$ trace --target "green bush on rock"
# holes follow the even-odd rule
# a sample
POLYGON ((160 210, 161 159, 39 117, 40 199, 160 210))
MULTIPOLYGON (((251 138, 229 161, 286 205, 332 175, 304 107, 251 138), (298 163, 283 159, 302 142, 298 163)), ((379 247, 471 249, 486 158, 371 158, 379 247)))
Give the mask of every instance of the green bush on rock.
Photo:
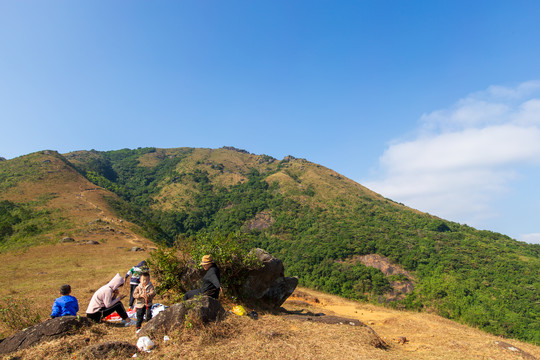
POLYGON ((187 291, 196 286, 196 281, 202 273, 196 270, 203 255, 211 255, 214 261, 219 268, 221 274, 222 288, 227 296, 241 297, 241 286, 245 281, 250 270, 261 268, 261 262, 245 248, 246 240, 238 233, 225 234, 218 232, 209 233, 201 232, 196 235, 187 238, 179 237, 171 248, 161 247, 151 254, 149 261, 153 274, 159 284, 157 291, 161 294, 167 294, 171 299, 178 300, 187 291))

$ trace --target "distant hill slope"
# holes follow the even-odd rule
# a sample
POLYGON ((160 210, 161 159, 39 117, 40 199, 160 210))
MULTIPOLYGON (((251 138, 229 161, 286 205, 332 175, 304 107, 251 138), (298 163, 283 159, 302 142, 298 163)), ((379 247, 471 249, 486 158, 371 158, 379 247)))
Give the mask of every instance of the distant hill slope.
POLYGON ((128 222, 119 223, 120 219, 115 217, 105 198, 118 198, 115 194, 90 182, 61 155, 55 151, 42 151, 14 159, 0 162, 0 251, 18 249, 40 244, 57 243, 61 238, 70 237, 78 241, 87 240, 99 241, 108 237, 111 227, 106 224, 116 222, 115 227, 122 230, 117 236, 136 238, 135 233, 142 231, 139 227, 128 222))
MULTIPOLYGON (((540 246, 521 243, 501 234, 477 230, 414 210, 385 198, 331 170, 303 159, 288 157, 281 161, 265 155, 255 155, 233 148, 211 149, 180 148, 176 149, 141 148, 105 152, 80 151, 58 156, 73 175, 83 177, 111 192, 100 192, 100 196, 119 217, 139 224, 153 240, 172 244, 178 235, 192 235, 200 231, 243 231, 252 238, 250 245, 263 247, 284 260, 289 275, 297 275, 303 285, 351 298, 388 303, 394 307, 429 310, 481 328, 490 332, 540 344, 539 300, 540 246)), ((4 183, 3 169, 29 157, 0 162, 0 183, 4 183)), ((22 171, 21 179, 33 176, 29 182, 39 187, 43 179, 22 171)), ((15 196, 1 198, 17 200, 15 196)))

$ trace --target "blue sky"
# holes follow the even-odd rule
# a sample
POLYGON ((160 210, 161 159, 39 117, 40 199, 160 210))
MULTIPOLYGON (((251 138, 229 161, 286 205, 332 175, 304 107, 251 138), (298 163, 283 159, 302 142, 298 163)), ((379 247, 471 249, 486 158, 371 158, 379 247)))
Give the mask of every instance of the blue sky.
POLYGON ((524 241, 540 243, 540 148, 540 25, 540 4, 536 1, 176 1, 0 1, 0 156, 8 159, 44 149, 66 152, 82 149, 108 150, 149 146, 164 147, 218 147, 229 145, 280 158, 290 154, 327 166, 392 199, 443 218, 503 233, 524 241))

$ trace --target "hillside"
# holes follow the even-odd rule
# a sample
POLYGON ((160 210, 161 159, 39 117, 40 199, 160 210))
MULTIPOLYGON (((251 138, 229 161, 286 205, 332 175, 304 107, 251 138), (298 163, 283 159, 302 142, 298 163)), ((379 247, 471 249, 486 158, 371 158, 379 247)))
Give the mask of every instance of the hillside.
POLYGON ((539 261, 540 247, 521 243, 501 234, 478 230, 419 212, 385 198, 331 170, 303 159, 288 157, 281 161, 265 155, 254 155, 234 148, 208 149, 181 148, 175 149, 146 148, 105 152, 81 151, 62 155, 52 152, 38 153, 0 163, 1 200, 8 200, 5 213, 13 214, 23 207, 32 211, 30 219, 11 225, 11 234, 5 233, 1 248, 17 247, 22 242, 52 242, 64 235, 91 233, 89 222, 98 219, 101 210, 106 218, 123 219, 122 227, 140 233, 157 242, 172 244, 179 235, 189 236, 201 231, 241 231, 251 238, 250 245, 262 247, 284 260, 288 275, 299 276, 302 285, 354 299, 384 303, 397 308, 428 311, 481 328, 495 334, 540 344, 539 261), (46 224, 37 223, 30 237, 25 227, 43 218, 52 219, 46 224))
POLYGON ((83 176, 62 156, 54 151, 43 151, 0 163, 0 210, 2 211, 0 221, 0 250, 10 250, 25 249, 33 245, 56 243, 66 236, 77 240, 96 241, 108 238, 111 232, 115 237, 131 239, 132 242, 139 238, 136 234, 142 231, 138 226, 117 218, 104 198, 108 197, 117 198, 114 194, 93 184, 83 176))

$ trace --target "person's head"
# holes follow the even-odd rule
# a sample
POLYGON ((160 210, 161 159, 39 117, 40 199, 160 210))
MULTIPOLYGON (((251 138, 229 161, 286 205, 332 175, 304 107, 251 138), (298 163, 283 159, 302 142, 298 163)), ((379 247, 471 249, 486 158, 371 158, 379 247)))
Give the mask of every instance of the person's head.
POLYGON ((145 285, 149 283, 150 281, 150 274, 147 272, 145 272, 141 274, 140 280, 141 284, 145 285))
POLYGON ((70 285, 65 284, 61 286, 59 291, 61 295, 69 295, 71 293, 71 289, 70 285))
POLYGON ((116 274, 114 278, 108 283, 108 285, 113 291, 116 290, 124 285, 124 279, 120 274, 116 274))
POLYGON ((200 264, 205 270, 208 270, 214 263, 212 258, 211 255, 204 255, 200 264))

